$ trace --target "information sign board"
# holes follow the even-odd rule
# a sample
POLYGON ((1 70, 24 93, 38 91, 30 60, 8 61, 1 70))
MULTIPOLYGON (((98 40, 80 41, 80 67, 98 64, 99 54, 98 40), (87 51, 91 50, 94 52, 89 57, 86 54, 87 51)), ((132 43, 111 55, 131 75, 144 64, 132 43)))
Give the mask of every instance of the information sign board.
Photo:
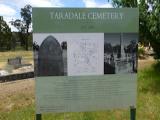
POLYGON ((50 112, 75 112, 92 111, 122 108, 127 108, 131 106, 136 106, 137 73, 137 55, 139 14, 137 8, 118 8, 120 9, 106 8, 33 8, 33 32, 34 54, 35 65, 36 85, 36 114, 50 112))

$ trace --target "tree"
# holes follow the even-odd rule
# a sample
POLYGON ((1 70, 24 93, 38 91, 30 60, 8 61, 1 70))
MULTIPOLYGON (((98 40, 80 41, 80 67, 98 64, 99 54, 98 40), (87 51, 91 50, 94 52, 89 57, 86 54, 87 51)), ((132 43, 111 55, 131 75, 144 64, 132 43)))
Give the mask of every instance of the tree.
POLYGON ((21 8, 21 16, 23 20, 25 28, 26 28, 26 32, 25 30, 26 34, 26 40, 25 44, 26 46, 25 45, 27 51, 28 49, 28 42, 29 34, 29 30, 31 23, 32 15, 31 17, 32 11, 32 7, 29 5, 27 5, 23 8, 21 8))
POLYGON ((138 0, 113 0, 113 3, 114 7, 134 7, 138 6, 139 8, 139 19, 140 41, 141 43, 146 44, 151 43, 151 45, 155 53, 155 58, 159 59, 160 57, 160 31, 160 1, 158 0, 150 1, 152 0, 140 0, 138 4, 138 0))
POLYGON ((140 43, 146 46, 147 45, 149 44, 149 39, 153 39, 149 37, 151 37, 151 33, 150 33, 148 24, 150 17, 149 19, 150 14, 148 10, 149 8, 148 4, 144 1, 146 0, 141 0, 139 4, 139 18, 140 16, 139 20, 139 24, 140 28, 139 27, 140 35, 139 33, 140 37, 140 43))
POLYGON ((149 4, 151 7, 150 13, 149 16, 149 21, 148 26, 149 24, 148 28, 149 26, 149 31, 151 35, 151 39, 150 40, 151 46, 152 46, 155 53, 155 58, 160 59, 160 1, 158 0, 153 1, 149 2, 149 4))
POLYGON ((11 45, 12 41, 11 42, 12 39, 12 35, 11 30, 5 21, 4 21, 2 16, 0 16, 0 50, 2 51, 7 50, 11 50, 12 44, 11 45))
POLYGON ((23 21, 19 19, 14 20, 10 21, 11 25, 12 25, 16 28, 17 28, 20 42, 21 43, 21 47, 25 47, 25 42, 24 37, 25 39, 24 35, 25 37, 25 30, 26 28, 23 21))
POLYGON ((31 17, 32 11, 32 7, 29 5, 27 5, 23 8, 21 8, 21 12, 20 12, 22 20, 18 19, 14 20, 11 21, 11 25, 12 25, 17 28, 17 29, 19 33, 19 38, 21 43, 21 47, 22 46, 27 50, 28 50, 29 44, 29 38, 30 40, 29 36, 30 38, 29 30, 31 23, 32 15, 31 17))
POLYGON ((114 7, 132 7, 130 8, 134 7, 132 8, 137 7, 138 3, 137 5, 137 0, 113 0, 113 3, 114 7))

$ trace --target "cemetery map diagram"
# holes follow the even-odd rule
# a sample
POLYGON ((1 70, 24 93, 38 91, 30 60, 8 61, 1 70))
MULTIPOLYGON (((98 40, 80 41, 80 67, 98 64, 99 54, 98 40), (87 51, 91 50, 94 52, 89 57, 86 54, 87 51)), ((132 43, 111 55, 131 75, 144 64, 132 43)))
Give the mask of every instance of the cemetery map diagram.
POLYGON ((75 67, 78 68, 76 72, 80 72, 78 73, 85 72, 94 72, 96 71, 96 67, 98 64, 98 50, 96 41, 92 42, 94 41, 87 39, 83 39, 81 40, 76 42, 76 44, 72 43, 76 46, 76 48, 73 52, 72 50, 73 59, 72 63, 73 62, 75 67))

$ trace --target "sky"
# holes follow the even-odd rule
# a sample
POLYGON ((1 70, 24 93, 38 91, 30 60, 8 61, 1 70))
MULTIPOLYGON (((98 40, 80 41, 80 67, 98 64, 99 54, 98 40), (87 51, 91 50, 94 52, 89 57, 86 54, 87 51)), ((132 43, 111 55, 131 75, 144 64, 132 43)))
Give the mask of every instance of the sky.
MULTIPOLYGON (((105 36, 104 42, 107 43, 111 43, 113 47, 114 46, 118 44, 120 44, 120 35, 121 34, 117 33, 112 34, 114 33, 109 34, 111 33, 107 33, 103 36, 105 36)), ((121 36, 123 37, 123 42, 122 42, 124 46, 126 46, 130 44, 130 40, 131 42, 133 40, 138 41, 138 34, 136 33, 125 33, 121 36)))
POLYGON ((80 7, 84 8, 95 7, 107 8, 111 8, 112 6, 111 1, 113 0, 0 0, 0 16, 3 16, 3 18, 7 23, 10 27, 12 31, 17 31, 17 29, 10 24, 10 22, 11 20, 20 19, 20 11, 25 5, 29 4, 33 7, 80 7))

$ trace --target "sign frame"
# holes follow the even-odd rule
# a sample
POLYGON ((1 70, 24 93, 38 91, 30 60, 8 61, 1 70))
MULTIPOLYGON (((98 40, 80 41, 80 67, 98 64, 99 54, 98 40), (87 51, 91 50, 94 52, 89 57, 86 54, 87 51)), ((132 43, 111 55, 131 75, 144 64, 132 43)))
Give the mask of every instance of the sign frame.
MULTIPOLYGON (((111 8, 42 8, 33 8, 33 32, 36 33, 65 33, 67 28, 69 28, 68 33, 80 33, 78 32, 87 33, 102 33, 100 32, 110 33, 114 32, 115 28, 119 28, 116 32, 120 32, 126 33, 124 32, 131 33, 138 33, 138 31, 139 25, 138 27, 139 21, 138 8, 117 8, 119 9, 111 8), (104 25, 112 29, 108 30, 107 28, 102 29, 104 25), (45 22, 47 18, 48 22, 45 24, 46 26, 44 26, 44 22, 45 22), (101 24, 99 21, 97 24, 97 20, 101 20, 101 24), (73 24, 73 20, 74 21, 76 20, 75 24, 73 24), (109 12, 103 12, 103 10, 107 11, 109 12), (112 24, 115 27, 111 27, 112 24), (129 24, 132 27, 128 27, 129 24), (56 28, 57 29, 52 29, 53 27, 56 28), (128 24, 123 24, 126 22, 128 24), (116 24, 118 26, 115 26, 115 22, 116 24), (64 16, 63 12, 65 12, 64 16), (77 16, 77 12, 79 12, 77 16), (72 11, 77 11, 75 12, 74 12, 72 11), (52 27, 48 27, 50 26, 52 26, 52 27), (42 14, 37 14, 40 13, 42 14), (45 14, 48 13, 50 14, 45 14)), ((130 118, 131 120, 135 120, 136 118, 136 108, 133 104, 130 107, 130 118)), ((42 116, 40 112, 36 113, 36 120, 42 120, 42 116)))

